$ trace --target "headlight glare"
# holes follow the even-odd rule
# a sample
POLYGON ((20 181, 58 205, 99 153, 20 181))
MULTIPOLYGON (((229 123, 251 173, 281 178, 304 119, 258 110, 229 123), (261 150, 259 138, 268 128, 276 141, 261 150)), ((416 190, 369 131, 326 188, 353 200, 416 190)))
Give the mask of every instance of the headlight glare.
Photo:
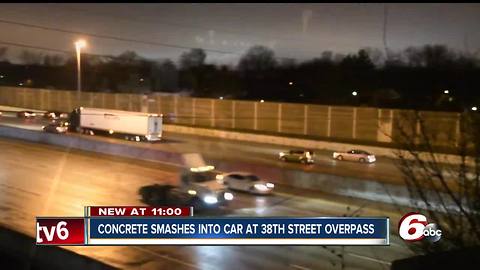
POLYGON ((227 201, 233 200, 234 197, 232 193, 228 192, 227 191, 224 195, 225 200, 229 200, 227 201))
POLYGON ((213 196, 209 195, 207 197, 206 195, 203 199, 205 203, 210 204, 214 204, 218 202, 217 198, 213 196))
POLYGON ((267 186, 263 184, 256 184, 254 185, 255 189, 256 189, 260 191, 264 191, 268 190, 267 186))

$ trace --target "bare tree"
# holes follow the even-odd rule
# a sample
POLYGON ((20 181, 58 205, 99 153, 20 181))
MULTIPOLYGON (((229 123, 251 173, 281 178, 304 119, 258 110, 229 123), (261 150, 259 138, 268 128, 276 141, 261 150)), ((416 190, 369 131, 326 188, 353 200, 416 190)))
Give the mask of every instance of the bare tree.
POLYGON ((406 57, 409 64, 413 66, 419 66, 434 67, 443 66, 451 63, 455 60, 456 56, 454 52, 450 50, 444 45, 426 45, 422 47, 410 47, 405 50, 406 57))
POLYGON ((48 54, 44 56, 43 63, 46 66, 60 66, 64 64, 66 60, 65 59, 62 55, 57 55, 59 54, 50 55, 48 54))
POLYGON ((20 54, 19 58, 21 59, 24 64, 29 65, 39 65, 43 63, 44 57, 42 53, 28 50, 23 50, 20 54))
POLYGON ((7 55, 8 47, 0 47, 0 61, 5 61, 7 59, 7 55))
POLYGON ((443 232, 441 241, 433 244, 427 241, 422 241, 419 246, 410 245, 414 251, 427 253, 467 247, 480 244, 480 117, 477 113, 467 112, 459 114, 455 130, 456 135, 439 141, 436 135, 441 119, 429 119, 425 114, 418 112, 409 112, 401 115, 396 127, 398 133, 393 139, 403 150, 395 151, 398 158, 398 167, 402 173, 413 204, 419 212, 427 212, 430 220, 440 225, 443 232), (456 156, 448 158, 444 155, 438 154, 439 150, 446 147, 456 156))
POLYGON ((277 64, 275 57, 274 51, 264 46, 259 45, 251 47, 247 52, 242 56, 238 64, 238 69, 242 71, 263 71, 268 70, 274 68, 277 64))
POLYGON ((196 48, 198 49, 192 49, 188 52, 183 53, 180 57, 180 67, 183 69, 188 69, 194 67, 198 67, 204 65, 206 57, 206 52, 202 49, 196 48))
POLYGON ((385 61, 384 55, 380 49, 376 48, 366 47, 368 48, 364 48, 365 51, 375 66, 381 66, 385 61))

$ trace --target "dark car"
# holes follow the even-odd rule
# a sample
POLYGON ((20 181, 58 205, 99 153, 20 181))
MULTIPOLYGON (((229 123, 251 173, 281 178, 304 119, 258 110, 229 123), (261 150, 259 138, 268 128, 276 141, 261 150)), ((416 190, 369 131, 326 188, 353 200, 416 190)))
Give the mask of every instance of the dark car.
POLYGON ((51 133, 56 133, 58 134, 65 133, 67 132, 69 123, 67 122, 53 122, 41 128, 46 132, 51 133))
POLYGON ((289 151, 280 152, 279 155, 279 159, 283 161, 298 162, 305 164, 310 164, 314 163, 314 159, 313 158, 314 152, 311 150, 291 150, 289 151))
POLYGON ((220 206, 216 204, 211 205, 204 202, 196 196, 192 194, 186 192, 174 186, 168 185, 153 184, 155 185, 144 186, 140 188, 138 192, 140 196, 143 203, 153 206, 166 206, 164 205, 173 206, 194 207, 195 211, 199 211, 220 210, 220 206))
POLYGON ((59 111, 48 111, 43 114, 44 118, 49 119, 65 119, 69 117, 68 113, 64 113, 59 111))
POLYGON ((32 111, 21 111, 17 112, 17 117, 24 118, 34 118, 36 115, 36 113, 32 111))

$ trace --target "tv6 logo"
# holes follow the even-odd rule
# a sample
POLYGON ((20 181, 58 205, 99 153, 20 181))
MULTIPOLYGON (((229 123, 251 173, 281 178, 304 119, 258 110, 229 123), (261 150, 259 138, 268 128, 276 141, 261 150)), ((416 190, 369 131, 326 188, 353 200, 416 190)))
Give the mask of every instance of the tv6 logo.
POLYGON ((85 229, 84 220, 80 218, 37 218, 36 227, 36 245, 79 245, 84 244, 85 240, 85 229))
POLYGON ((399 224, 399 234, 402 239, 413 242, 418 241, 425 239, 431 242, 436 242, 440 240, 443 232, 439 229, 437 224, 433 223, 428 223, 427 218, 423 215, 419 213, 411 212, 401 217, 399 224))

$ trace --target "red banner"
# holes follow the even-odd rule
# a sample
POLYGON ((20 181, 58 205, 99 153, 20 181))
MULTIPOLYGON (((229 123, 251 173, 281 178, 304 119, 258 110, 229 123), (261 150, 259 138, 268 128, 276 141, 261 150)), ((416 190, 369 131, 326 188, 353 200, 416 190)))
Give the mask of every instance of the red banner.
POLYGON ((115 217, 133 217, 152 216, 156 216, 158 217, 163 216, 167 217, 178 216, 193 216, 193 211, 192 207, 172 207, 168 206, 150 207, 126 206, 89 206, 87 208, 86 217, 108 216, 115 217))
POLYGON ((36 223, 36 245, 83 245, 85 242, 85 223, 84 218, 37 218, 36 223))

